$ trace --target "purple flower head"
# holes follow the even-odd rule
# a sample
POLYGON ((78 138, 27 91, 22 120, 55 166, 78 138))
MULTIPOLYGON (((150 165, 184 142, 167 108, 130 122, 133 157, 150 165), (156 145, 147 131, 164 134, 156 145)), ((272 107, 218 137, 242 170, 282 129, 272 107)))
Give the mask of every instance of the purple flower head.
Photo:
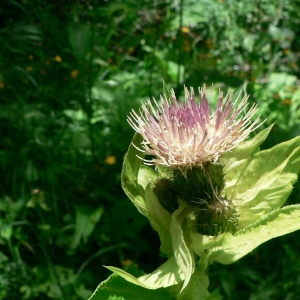
POLYGON ((194 91, 191 87, 190 92, 185 86, 185 102, 178 102, 173 90, 171 90, 171 100, 161 96, 161 103, 159 104, 153 98, 154 106, 149 99, 142 105, 139 116, 135 111, 131 111, 128 121, 135 131, 142 135, 143 139, 141 151, 148 155, 156 156, 151 160, 144 159, 144 164, 157 165, 161 165, 180 170, 185 171, 194 167, 201 167, 208 163, 216 163, 222 154, 234 148, 241 142, 247 138, 251 131, 258 127, 259 118, 255 119, 252 123, 251 119, 257 111, 257 105, 255 104, 246 112, 249 96, 245 95, 239 102, 240 94, 234 103, 232 100, 233 94, 229 91, 224 98, 223 94, 220 90, 217 106, 215 111, 211 113, 209 103, 207 97, 208 92, 205 87, 199 89, 199 103, 196 102, 194 91))

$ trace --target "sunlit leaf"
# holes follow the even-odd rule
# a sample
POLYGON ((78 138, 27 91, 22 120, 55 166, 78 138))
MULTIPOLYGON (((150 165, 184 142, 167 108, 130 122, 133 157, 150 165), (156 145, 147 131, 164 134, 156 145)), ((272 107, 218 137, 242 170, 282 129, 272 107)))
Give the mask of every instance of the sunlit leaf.
POLYGON ((171 218, 171 214, 164 209, 163 208, 156 197, 153 192, 153 187, 150 183, 146 188, 145 197, 145 203, 148 213, 148 218, 154 230, 158 232, 161 243, 161 247, 160 248, 161 252, 165 254, 170 258, 173 254, 172 247, 172 243, 170 231, 171 218))
POLYGON ((243 228, 259 217, 262 213, 266 213, 283 205, 291 192, 294 184, 296 182, 298 173, 300 169, 300 136, 288 141, 277 145, 270 149, 259 152, 248 158, 239 174, 235 174, 239 178, 232 188, 227 190, 227 194, 236 206, 239 216, 239 222, 243 228))
POLYGON ((188 283, 194 271, 195 265, 194 259, 192 251, 188 248, 186 243, 184 237, 183 231, 181 227, 186 215, 185 211, 186 207, 185 203, 181 203, 180 207, 174 212, 172 216, 171 229, 172 243, 174 256, 177 264, 185 277, 184 283, 181 290, 184 290, 188 283))
POLYGON ((138 173, 138 184, 143 188, 144 192, 149 183, 155 183, 158 177, 156 172, 151 168, 142 164, 138 173))
POLYGON ((148 300, 158 299, 165 300, 176 300, 176 298, 166 289, 161 288, 161 289, 152 290, 144 288, 138 285, 136 285, 113 273, 109 278, 100 284, 92 295, 88 300, 104 300, 108 299, 115 300, 119 300, 123 299, 130 300, 135 300, 139 299, 148 300))
POLYGON ((106 268, 130 282, 136 285, 149 289, 157 289, 163 287, 168 287, 179 283, 184 280, 184 276, 178 267, 174 258, 174 256, 167 261, 151 273, 137 278, 127 272, 116 267, 106 266, 106 268))
POLYGON ((226 183, 225 192, 227 196, 231 197, 231 189, 234 189, 236 183, 240 176, 239 175, 242 171, 246 164, 246 160, 254 153, 258 150, 259 146, 265 141, 271 130, 272 126, 271 126, 259 132, 255 137, 248 141, 242 143, 231 151, 224 154, 222 158, 225 163, 225 181, 226 183))
MULTIPOLYGON (((145 204, 144 196, 144 192, 142 188, 138 183, 138 176, 142 161, 137 155, 143 159, 144 154, 135 148, 140 146, 143 139, 142 136, 136 133, 133 137, 132 141, 126 154, 124 158, 123 166, 122 170, 121 179, 122 187, 126 194, 137 208, 143 215, 147 216, 148 214, 145 204)), ((140 181, 143 182, 143 180, 140 181)))
POLYGON ((291 206, 288 206, 274 211, 260 218, 256 222, 235 235, 226 234, 222 240, 222 249, 214 249, 210 259, 224 264, 229 264, 239 259, 247 254, 261 244, 273 238, 287 234, 300 229, 300 205, 295 205, 291 206))
POLYGON ((244 229, 233 235, 229 233, 225 233, 215 237, 205 237, 199 234, 195 233, 191 235, 192 241, 192 249, 200 256, 207 252, 210 263, 216 261, 223 264, 229 264, 234 262, 241 258, 263 243, 273 238, 287 234, 300 229, 300 205, 293 205, 284 207, 271 212, 268 214, 260 218, 255 222, 244 229))

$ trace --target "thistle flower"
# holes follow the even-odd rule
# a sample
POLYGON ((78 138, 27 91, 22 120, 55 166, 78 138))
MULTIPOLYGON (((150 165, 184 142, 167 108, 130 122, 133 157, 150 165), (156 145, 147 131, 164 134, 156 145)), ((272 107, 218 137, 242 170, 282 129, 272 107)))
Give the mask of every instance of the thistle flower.
POLYGON ((252 122, 251 120, 257 110, 257 105, 254 103, 247 113, 245 111, 248 106, 248 100, 249 96, 245 95, 239 103, 240 96, 233 102, 232 100, 233 96, 232 92, 228 92, 226 96, 220 91, 216 110, 210 114, 210 105, 207 96, 207 91, 205 86, 199 89, 199 103, 196 102, 194 90, 191 87, 190 92, 185 86, 185 102, 181 103, 177 101, 174 91, 171 89, 171 100, 161 96, 161 102, 159 105, 154 98, 154 107, 149 99, 145 102, 140 110, 140 116, 133 110, 128 118, 128 122, 133 128, 137 132, 143 137, 142 147, 141 151, 146 155, 153 155, 154 159, 150 160, 144 159, 144 163, 150 165, 161 165, 176 169, 180 169, 184 174, 186 170, 195 167, 202 167, 207 163, 216 163, 222 154, 232 149, 248 137, 251 131, 255 130, 258 126, 259 118, 252 122))

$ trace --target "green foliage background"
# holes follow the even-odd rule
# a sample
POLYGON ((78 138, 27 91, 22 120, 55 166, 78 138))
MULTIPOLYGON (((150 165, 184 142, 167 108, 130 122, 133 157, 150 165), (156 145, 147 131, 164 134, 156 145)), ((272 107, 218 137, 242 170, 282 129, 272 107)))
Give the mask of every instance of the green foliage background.
MULTIPOLYGON (((152 271, 165 260, 159 256, 159 241, 156 234, 123 193, 120 182, 122 160, 134 132, 126 122, 126 116, 132 108, 137 110, 141 102, 148 97, 160 97, 163 79, 182 96, 183 84, 196 87, 206 83, 223 89, 236 88, 247 82, 251 101, 257 102, 262 119, 268 118, 264 127, 276 122, 273 130, 263 147, 267 148, 300 134, 299 36, 300 32, 299 0, 269 0, 241 1, 225 0, 139 1, 131 0, 95 1, 5 0, 0 2, 0 164, 1 168, 0 205, 0 299, 87 299, 101 281, 105 280, 111 273, 101 265, 127 266, 132 262, 146 272, 152 271)), ((297 233, 273 240, 255 250, 247 257, 230 266, 213 265, 210 269, 211 291, 220 286, 220 293, 227 299, 296 299, 300 291, 300 241, 297 233)), ((289 199, 289 204, 299 202, 299 183, 289 199)))

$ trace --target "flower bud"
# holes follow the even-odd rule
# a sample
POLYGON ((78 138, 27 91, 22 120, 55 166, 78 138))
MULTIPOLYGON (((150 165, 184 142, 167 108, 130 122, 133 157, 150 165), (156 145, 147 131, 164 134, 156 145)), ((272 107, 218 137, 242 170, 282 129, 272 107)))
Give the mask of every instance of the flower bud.
POLYGON ((239 224, 238 221, 238 216, 235 207, 231 201, 225 198, 221 197, 213 197, 207 201, 203 201, 196 213, 196 224, 197 230, 200 234, 214 236, 226 232, 235 233, 238 229, 239 224))
POLYGON ((153 189, 154 194, 155 194, 163 208, 172 214, 178 207, 176 192, 175 190, 173 181, 167 178, 161 178, 157 180, 153 189))

